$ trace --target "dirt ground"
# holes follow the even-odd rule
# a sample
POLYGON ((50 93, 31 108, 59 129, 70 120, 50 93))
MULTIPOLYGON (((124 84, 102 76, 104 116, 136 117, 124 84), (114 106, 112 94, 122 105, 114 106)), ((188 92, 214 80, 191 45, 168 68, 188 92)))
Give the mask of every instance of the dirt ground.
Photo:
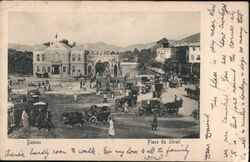
MULTIPOLYGON (((39 132, 38 129, 33 127, 26 130, 22 128, 15 128, 13 132, 9 134, 9 138, 199 138, 200 127, 199 120, 194 119, 190 115, 194 108, 198 108, 198 103, 197 101, 186 96, 185 87, 195 87, 191 85, 183 85, 183 87, 175 88, 168 88, 162 95, 162 101, 165 103, 174 101, 174 96, 176 95, 183 98, 183 106, 180 110, 178 115, 169 115, 162 117, 158 117, 158 129, 154 131, 151 129, 151 125, 153 118, 153 116, 140 117, 135 115, 137 110, 136 107, 130 107, 128 113, 119 112, 115 112, 113 107, 115 99, 111 98, 108 99, 108 103, 111 105, 113 113, 117 122, 115 125, 115 136, 113 137, 108 136, 108 124, 99 122, 94 127, 87 123, 85 123, 81 128, 79 125, 75 125, 71 128, 63 123, 61 115, 65 112, 75 112, 75 111, 84 113, 92 104, 102 103, 103 99, 103 95, 97 96, 95 92, 96 90, 91 88, 88 86, 86 91, 80 90, 79 81, 61 82, 55 81, 51 82, 52 86, 52 91, 43 93, 40 97, 40 101, 48 102, 49 106, 48 110, 51 111, 53 116, 52 121, 55 128, 47 132, 44 128, 39 132), (73 96, 76 92, 78 95, 78 101, 74 103, 73 96)), ((27 87, 27 82, 12 87, 17 92, 24 92, 27 87)), ((138 96, 139 106, 141 100, 153 97, 151 93, 138 96)))

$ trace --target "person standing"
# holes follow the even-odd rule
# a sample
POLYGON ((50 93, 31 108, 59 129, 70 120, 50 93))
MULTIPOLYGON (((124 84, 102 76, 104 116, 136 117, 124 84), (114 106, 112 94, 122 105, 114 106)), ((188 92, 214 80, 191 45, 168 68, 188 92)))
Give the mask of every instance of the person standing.
POLYGON ((156 130, 158 126, 158 122, 156 117, 155 115, 152 123, 152 130, 156 130))
POLYGON ((108 134, 111 136, 114 136, 115 134, 115 132, 113 119, 112 117, 109 121, 109 130, 108 134))
POLYGON ((26 107, 24 111, 23 109, 22 116, 23 127, 26 129, 29 127, 29 117, 28 112, 26 107))
POLYGON ((74 101, 77 102, 77 94, 75 92, 74 97, 74 101))
POLYGON ((83 83, 82 85, 82 81, 80 81, 80 89, 82 89, 83 83))
POLYGON ((104 93, 104 98, 103 103, 107 103, 107 95, 108 94, 104 93))
POLYGON ((124 112, 127 113, 128 111, 128 105, 127 100, 124 104, 124 112))

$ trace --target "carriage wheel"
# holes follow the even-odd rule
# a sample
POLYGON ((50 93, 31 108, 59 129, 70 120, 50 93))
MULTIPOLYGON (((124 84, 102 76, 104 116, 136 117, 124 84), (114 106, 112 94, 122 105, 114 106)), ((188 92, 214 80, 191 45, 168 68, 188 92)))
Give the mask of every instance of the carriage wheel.
POLYGON ((110 114, 108 117, 108 122, 111 118, 114 119, 114 114, 110 114))
POLYGON ((164 109, 160 111, 160 116, 165 116, 167 113, 168 112, 164 109))
POLYGON ((144 109, 139 109, 138 111, 138 115, 142 117, 145 116, 146 112, 144 109))
POLYGON ((92 116, 89 120, 89 124, 93 126, 94 124, 95 126, 97 122, 97 118, 94 116, 92 116))

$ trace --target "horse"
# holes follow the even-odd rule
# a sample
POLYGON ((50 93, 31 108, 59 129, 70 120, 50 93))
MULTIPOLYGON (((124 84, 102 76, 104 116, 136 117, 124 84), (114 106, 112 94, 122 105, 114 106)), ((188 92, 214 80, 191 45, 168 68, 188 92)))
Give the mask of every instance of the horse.
POLYGON ((62 119, 64 120, 64 124, 67 125, 68 125, 72 128, 74 124, 80 124, 81 128, 85 122, 83 119, 83 114, 79 112, 67 112, 62 114, 62 119))

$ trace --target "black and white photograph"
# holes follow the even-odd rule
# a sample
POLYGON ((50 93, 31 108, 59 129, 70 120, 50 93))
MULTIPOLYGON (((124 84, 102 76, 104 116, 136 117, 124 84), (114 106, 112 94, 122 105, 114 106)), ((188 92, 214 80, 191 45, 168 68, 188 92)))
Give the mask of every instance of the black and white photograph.
POLYGON ((112 12, 8 12, 8 19, 8 132, 8 138, 15 139, 91 139, 114 138, 138 139, 157 138, 176 138, 181 139, 189 138, 200 139, 200 62, 203 57, 200 45, 201 12, 123 12, 114 11, 112 12))

